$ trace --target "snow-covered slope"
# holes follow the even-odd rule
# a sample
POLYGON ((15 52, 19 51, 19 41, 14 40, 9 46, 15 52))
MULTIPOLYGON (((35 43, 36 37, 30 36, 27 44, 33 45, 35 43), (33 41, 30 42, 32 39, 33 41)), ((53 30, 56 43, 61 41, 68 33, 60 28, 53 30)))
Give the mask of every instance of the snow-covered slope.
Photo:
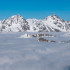
POLYGON ((42 31, 46 31, 46 29, 45 22, 43 20, 37 19, 27 19, 28 24, 29 22, 30 30, 28 31, 32 32, 37 31, 35 32, 42 31))
POLYGON ((40 20, 36 19, 27 19, 28 22, 30 26, 30 31, 44 31, 50 32, 54 31, 59 32, 60 31, 65 32, 69 32, 70 30, 70 22, 68 21, 64 21, 64 20, 59 18, 59 17, 55 15, 50 15, 52 16, 49 16, 46 18, 42 20, 38 19, 40 20), (36 30, 34 30, 34 29, 35 29, 36 30))
POLYGON ((10 31, 15 32, 17 32, 29 30, 28 22, 21 16, 19 15, 15 15, 6 20, 1 21, 0 25, 1 24, 0 26, 1 28, 1 31, 10 32, 10 31))
POLYGON ((55 15, 48 16, 47 18, 43 19, 29 19, 25 20, 22 16, 18 15, 15 15, 6 20, 5 18, 3 21, 0 21, 0 32, 11 32, 9 31, 14 32, 21 32, 25 31, 32 32, 45 32, 43 31, 48 32, 54 32, 52 31, 57 32, 61 32, 59 31, 66 32, 70 32, 70 21, 66 21, 62 19, 55 15))
POLYGON ((46 21, 47 25, 54 29, 54 31, 65 31, 63 32, 68 31, 70 30, 70 22, 64 20, 55 15, 51 15, 53 16, 48 16, 46 19, 46 21))

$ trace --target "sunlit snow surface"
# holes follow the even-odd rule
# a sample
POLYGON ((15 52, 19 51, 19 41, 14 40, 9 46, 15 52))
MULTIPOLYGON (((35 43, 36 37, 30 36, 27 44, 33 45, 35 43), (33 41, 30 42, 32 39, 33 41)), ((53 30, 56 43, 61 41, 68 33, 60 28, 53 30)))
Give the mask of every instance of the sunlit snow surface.
POLYGON ((56 42, 49 42, 43 41, 45 42, 40 42, 38 41, 39 37, 31 37, 27 38, 26 35, 27 34, 29 34, 29 36, 31 35, 38 34, 40 33, 28 33, 25 32, 21 33, 0 33, 0 70, 70 70, 70 38, 69 33, 57 32, 53 32, 47 33, 49 32, 44 33, 44 34, 48 33, 46 34, 51 34, 55 36, 56 37, 41 37, 46 39, 49 40, 53 40, 56 42))

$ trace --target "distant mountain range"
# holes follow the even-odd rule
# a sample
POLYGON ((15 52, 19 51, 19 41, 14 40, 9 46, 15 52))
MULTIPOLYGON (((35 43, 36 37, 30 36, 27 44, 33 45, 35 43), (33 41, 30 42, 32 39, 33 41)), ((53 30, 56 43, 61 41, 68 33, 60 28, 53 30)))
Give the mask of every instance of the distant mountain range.
POLYGON ((55 15, 53 15, 49 16, 44 19, 25 19, 21 16, 19 15, 15 15, 7 19, 5 19, 2 21, 0 21, 0 32, 25 32, 23 31, 32 32, 70 32, 70 21, 66 21, 55 15))

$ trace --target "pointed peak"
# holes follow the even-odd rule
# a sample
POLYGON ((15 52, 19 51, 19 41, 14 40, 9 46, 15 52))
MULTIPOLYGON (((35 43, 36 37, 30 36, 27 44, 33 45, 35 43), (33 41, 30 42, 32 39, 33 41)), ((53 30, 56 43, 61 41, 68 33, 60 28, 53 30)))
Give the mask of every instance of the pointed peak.
POLYGON ((47 17, 46 19, 52 18, 50 19, 56 19, 60 20, 61 18, 54 14, 52 15, 47 17))
POLYGON ((45 18, 47 20, 60 20, 61 22, 62 19, 56 15, 54 14, 51 15, 45 18))
POLYGON ((21 17, 22 17, 22 16, 18 14, 14 16, 21 17))
POLYGON ((18 14, 19 15, 14 15, 9 18, 24 18, 22 16, 18 14))
POLYGON ((58 15, 52 14, 51 17, 59 19, 61 18, 57 16, 58 15))
POLYGON ((50 16, 58 16, 54 14, 53 14, 50 16))
POLYGON ((49 16, 44 19, 53 18, 59 18, 57 15, 53 14, 49 16))

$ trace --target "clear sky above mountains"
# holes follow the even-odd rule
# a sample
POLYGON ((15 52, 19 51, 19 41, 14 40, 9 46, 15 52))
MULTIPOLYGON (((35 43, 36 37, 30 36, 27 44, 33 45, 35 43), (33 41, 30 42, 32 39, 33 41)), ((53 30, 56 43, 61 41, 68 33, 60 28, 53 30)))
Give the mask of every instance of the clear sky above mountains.
POLYGON ((13 15, 19 14, 25 18, 27 19, 28 18, 37 18, 41 19, 53 14, 57 14, 56 15, 61 17, 61 18, 66 20, 70 20, 70 0, 0 0, 0 20, 4 20, 2 19, 7 18, 13 15))

